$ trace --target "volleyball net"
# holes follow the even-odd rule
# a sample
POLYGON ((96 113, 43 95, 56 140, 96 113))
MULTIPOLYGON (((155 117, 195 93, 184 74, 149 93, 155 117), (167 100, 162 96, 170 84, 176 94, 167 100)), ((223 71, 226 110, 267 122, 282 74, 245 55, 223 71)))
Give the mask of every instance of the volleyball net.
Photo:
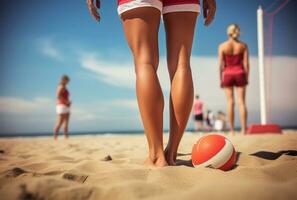
POLYGON ((261 118, 261 124, 266 124, 271 122, 272 110, 272 104, 273 106, 272 97, 272 86, 273 64, 273 43, 274 23, 277 16, 286 6, 290 0, 276 0, 268 6, 263 8, 259 7, 257 12, 258 30, 258 51, 259 67, 260 89, 260 96, 261 118))

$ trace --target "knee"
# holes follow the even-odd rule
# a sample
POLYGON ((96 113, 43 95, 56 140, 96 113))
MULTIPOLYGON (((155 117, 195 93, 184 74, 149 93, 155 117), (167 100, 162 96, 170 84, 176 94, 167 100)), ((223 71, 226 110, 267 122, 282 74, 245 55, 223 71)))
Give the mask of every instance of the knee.
POLYGON ((149 56, 143 55, 145 56, 140 55, 135 57, 135 71, 136 75, 140 75, 149 71, 153 71, 152 70, 156 72, 156 70, 158 66, 158 62, 159 62, 158 58, 154 58, 149 56))
POLYGON ((228 100, 228 104, 230 107, 234 107, 235 103, 234 99, 230 99, 228 100))
POLYGON ((169 69, 170 77, 172 80, 175 75, 176 75, 184 77, 184 76, 188 77, 192 75, 191 71, 190 62, 188 61, 184 61, 182 62, 178 62, 176 65, 176 66, 168 64, 169 65, 169 69))
POLYGON ((241 107, 246 107, 246 104, 244 100, 239 99, 238 101, 238 105, 241 107))
POLYGON ((185 74, 191 73, 191 71, 190 62, 188 61, 182 61, 184 62, 179 62, 177 66, 177 70, 182 73, 185 74))

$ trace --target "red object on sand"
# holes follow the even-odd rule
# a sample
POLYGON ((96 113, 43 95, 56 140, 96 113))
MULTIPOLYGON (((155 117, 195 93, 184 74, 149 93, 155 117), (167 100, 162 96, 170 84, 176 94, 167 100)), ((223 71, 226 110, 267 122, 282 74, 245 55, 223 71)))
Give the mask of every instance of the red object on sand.
POLYGON ((251 126, 250 124, 249 130, 248 128, 247 134, 268 134, 266 133, 273 134, 282 134, 282 130, 280 126, 276 124, 264 124, 266 125, 258 124, 252 124, 251 126))
POLYGON ((237 155, 233 145, 228 139, 221 135, 215 134, 210 134, 212 135, 207 135, 203 136, 193 145, 191 157, 192 159, 192 163, 194 167, 202 166, 227 171, 233 168, 236 161, 236 155, 237 155))

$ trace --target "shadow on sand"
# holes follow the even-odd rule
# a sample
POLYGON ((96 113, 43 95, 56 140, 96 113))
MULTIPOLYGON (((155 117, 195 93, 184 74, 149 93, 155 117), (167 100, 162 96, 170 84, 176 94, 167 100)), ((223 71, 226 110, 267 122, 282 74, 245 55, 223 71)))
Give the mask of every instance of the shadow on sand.
MULTIPOLYGON (((194 167, 192 163, 192 162, 191 158, 190 160, 177 159, 176 162, 177 166, 183 166, 192 167, 192 168, 194 167)), ((241 154, 241 152, 236 152, 236 159, 235 164, 231 170, 232 170, 238 167, 238 165, 236 164, 238 161, 241 154)), ((179 153, 178 152, 177 157, 182 156, 191 155, 191 153, 183 154, 184 153, 179 153)))
POLYGON ((275 160, 279 158, 280 156, 284 155, 293 156, 297 156, 297 150, 285 150, 281 151, 275 152, 264 151, 260 151, 249 155, 254 156, 264 159, 269 160, 275 160))

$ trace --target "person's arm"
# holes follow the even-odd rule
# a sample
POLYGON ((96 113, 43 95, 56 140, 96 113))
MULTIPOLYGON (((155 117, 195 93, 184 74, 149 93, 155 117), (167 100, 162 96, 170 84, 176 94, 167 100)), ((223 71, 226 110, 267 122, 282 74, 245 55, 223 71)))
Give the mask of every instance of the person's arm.
POLYGON ((247 45, 246 46, 244 53, 243 64, 246 75, 247 82, 249 79, 249 53, 247 45))
POLYGON ((225 65, 224 61, 223 54, 222 46, 220 45, 218 49, 218 53, 219 65, 219 71, 220 83, 222 80, 223 72, 225 65))
POLYGON ((98 14, 98 9, 100 9, 100 0, 95 0, 96 2, 95 6, 94 4, 94 0, 87 0, 86 3, 87 1, 87 5, 90 13, 95 19, 95 20, 99 22, 101 18, 99 12, 98 14))
POLYGON ((204 25, 207 26, 211 24, 215 16, 216 10, 216 0, 203 0, 203 14, 205 21, 204 20, 204 25))

